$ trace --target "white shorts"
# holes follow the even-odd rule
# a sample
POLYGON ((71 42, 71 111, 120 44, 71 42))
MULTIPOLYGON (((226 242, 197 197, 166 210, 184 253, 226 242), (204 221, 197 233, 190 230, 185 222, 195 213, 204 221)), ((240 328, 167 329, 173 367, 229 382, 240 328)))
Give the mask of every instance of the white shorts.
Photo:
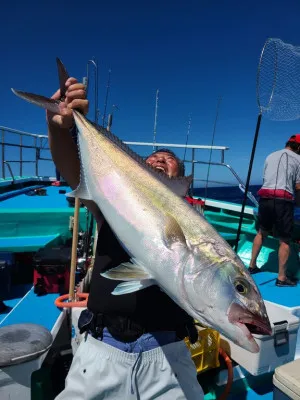
POLYGON ((202 389, 197 380, 197 372, 188 349, 183 341, 168 344, 164 346, 140 353, 127 353, 95 339, 89 335, 87 339, 82 341, 74 357, 66 382, 66 387, 56 398, 56 400, 114 400, 118 399, 127 400, 137 399, 142 400, 158 399, 169 400, 204 400, 204 395, 202 389))

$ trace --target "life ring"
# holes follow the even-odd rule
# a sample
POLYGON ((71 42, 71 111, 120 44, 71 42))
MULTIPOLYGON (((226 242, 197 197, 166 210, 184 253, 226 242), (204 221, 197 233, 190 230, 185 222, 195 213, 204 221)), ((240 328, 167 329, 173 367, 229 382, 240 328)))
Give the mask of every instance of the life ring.
POLYGON ((55 305, 60 308, 64 308, 81 307, 87 307, 87 301, 89 294, 87 293, 77 293, 76 296, 78 299, 82 299, 84 300, 70 301, 65 301, 69 299, 69 294, 66 294, 58 297, 55 301, 55 305))

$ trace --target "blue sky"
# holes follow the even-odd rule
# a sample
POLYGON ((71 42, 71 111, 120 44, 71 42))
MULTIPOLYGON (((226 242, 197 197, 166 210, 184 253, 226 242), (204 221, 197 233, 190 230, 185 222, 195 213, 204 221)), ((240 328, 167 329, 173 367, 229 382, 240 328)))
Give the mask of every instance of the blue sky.
MULTIPOLYGON (((275 1, 267 0, 239 1, 235 0, 177 1, 130 1, 115 0, 111 2, 87 1, 81 4, 71 1, 36 2, 9 1, 1 6, 1 22, 0 26, 1 42, 0 89, 2 96, 0 125, 35 133, 47 133, 43 110, 22 101, 10 92, 11 87, 50 96, 58 87, 55 57, 60 57, 71 75, 81 80, 86 74, 87 61, 95 56, 99 66, 99 109, 103 111, 108 69, 112 69, 108 112, 115 103, 119 108, 114 119, 113 130, 122 140, 139 141, 151 141, 153 137, 154 110, 156 89, 160 90, 157 130, 157 142, 185 143, 189 116, 192 116, 189 143, 211 145, 218 98, 222 97, 214 144, 230 147, 225 159, 245 180, 258 112, 256 97, 256 73, 261 50, 267 38, 274 37, 296 46, 300 45, 299 26, 300 3, 296 0, 275 1)), ((299 121, 287 122, 275 122, 263 118, 251 182, 260 184, 264 158, 268 153, 281 148, 291 134, 300 131, 299 121)), ((210 179, 232 182, 230 175, 214 168, 210 179)), ((93 91, 91 87, 91 108, 90 117, 94 118, 93 91)), ((206 178, 206 167, 198 167, 202 178, 206 178)), ((204 153, 199 159, 207 159, 209 153, 204 153)), ((48 173, 46 166, 42 172, 48 173)))

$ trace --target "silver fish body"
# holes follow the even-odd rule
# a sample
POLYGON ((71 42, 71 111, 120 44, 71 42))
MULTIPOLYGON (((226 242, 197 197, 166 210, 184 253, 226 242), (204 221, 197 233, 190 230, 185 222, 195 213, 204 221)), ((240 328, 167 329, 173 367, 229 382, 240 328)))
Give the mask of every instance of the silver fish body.
POLYGON ((116 287, 114 294, 119 295, 142 289, 156 283, 179 305, 200 322, 216 329, 237 343, 251 351, 258 351, 257 345, 245 324, 260 327, 262 333, 270 333, 270 325, 264 304, 256 285, 238 257, 229 245, 205 219, 198 213, 181 197, 172 191, 172 185, 177 182, 153 170, 139 159, 109 133, 97 130, 81 115, 75 111, 75 120, 77 125, 82 167, 81 184, 72 195, 95 201, 106 219, 132 259, 132 263, 128 263, 103 274, 106 278, 126 281, 116 287))

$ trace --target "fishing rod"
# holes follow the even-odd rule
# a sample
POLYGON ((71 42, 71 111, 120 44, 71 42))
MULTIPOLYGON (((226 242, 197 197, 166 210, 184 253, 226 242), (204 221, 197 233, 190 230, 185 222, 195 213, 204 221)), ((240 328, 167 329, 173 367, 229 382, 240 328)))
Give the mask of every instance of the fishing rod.
POLYGON ((186 153, 189 137, 190 132, 191 128, 191 123, 192 119, 191 114, 189 115, 188 126, 186 138, 185 148, 184 153, 183 162, 185 162, 186 153))
POLYGON ((157 150, 156 149, 155 142, 156 144, 156 139, 157 125, 158 109, 159 93, 159 89, 157 89, 156 94, 155 111, 154 120, 153 137, 153 151, 157 150))
POLYGON ((248 192, 249 188, 251 175, 252 171, 253 163, 255 155, 257 142, 261 123, 262 115, 263 114, 259 112, 256 125, 255 133, 252 146, 250 161, 249 165, 248 170, 245 188, 244 189, 244 194, 241 211, 240 215, 239 222, 236 239, 234 246, 234 249, 237 253, 241 230, 243 220, 244 212, 248 196, 248 192))
POLYGON ((94 68, 94 117, 95 123, 97 126, 98 120, 98 112, 99 114, 98 105, 98 64, 94 56, 92 59, 88 60, 87 65, 87 76, 83 78, 83 84, 85 85, 86 91, 86 96, 88 96, 89 82, 89 67, 91 64, 94 68))
MULTIPOLYGON (((86 90, 86 96, 88 95, 89 83, 89 67, 91 64, 94 68, 94 106, 95 104, 94 111, 94 121, 97 126, 98 124, 98 117, 99 113, 98 104, 98 64, 94 56, 92 59, 88 60, 87 65, 87 76, 83 78, 83 82, 85 86, 86 90)), ((91 217, 88 225, 88 220, 87 222, 86 236, 85 238, 83 255, 85 258, 85 267, 87 267, 87 263, 89 256, 89 249, 91 241, 92 234, 94 223, 94 217, 92 213, 91 214, 87 208, 87 219, 89 219, 89 213, 91 217)), ((108 94, 106 96, 106 103, 107 99, 108 94)))
POLYGON ((104 105, 104 110, 102 118, 102 124, 103 128, 105 126, 105 122, 107 106, 108 98, 110 89, 111 73, 111 69, 109 69, 108 74, 108 79, 106 89, 106 93, 104 105))
POLYGON ((214 144, 214 140, 215 136, 217 123, 219 114, 220 104, 221 106, 222 97, 220 97, 217 104, 216 115, 214 123, 213 130, 211 146, 209 158, 208 168, 207 173, 206 183, 205 190, 205 197, 204 195, 205 201, 207 198, 208 181, 209 177, 210 169, 212 154, 212 148, 214 144))

